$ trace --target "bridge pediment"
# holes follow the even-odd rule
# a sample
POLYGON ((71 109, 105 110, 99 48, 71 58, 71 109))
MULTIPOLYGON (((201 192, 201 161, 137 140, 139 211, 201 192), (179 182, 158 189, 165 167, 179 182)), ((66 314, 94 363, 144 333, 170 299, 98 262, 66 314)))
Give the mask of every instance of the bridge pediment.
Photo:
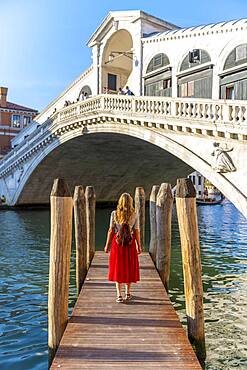
POLYGON ((143 34, 153 32, 160 32, 165 31, 171 29, 180 28, 176 26, 159 18, 146 13, 140 10, 134 11, 111 11, 106 17, 90 38, 87 44, 89 47, 93 47, 95 44, 100 43, 106 38, 108 38, 111 33, 116 31, 119 29, 129 29, 130 25, 132 25, 139 21, 138 27, 143 34))

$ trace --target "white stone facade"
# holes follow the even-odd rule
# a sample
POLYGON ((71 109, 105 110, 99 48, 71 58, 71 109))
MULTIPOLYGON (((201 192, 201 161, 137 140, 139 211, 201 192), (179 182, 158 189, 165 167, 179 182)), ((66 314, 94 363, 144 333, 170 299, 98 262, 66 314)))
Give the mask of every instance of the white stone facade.
MULTIPOLYGON (((133 66, 132 72, 128 79, 128 83, 131 87, 136 95, 141 95, 142 86, 142 68, 143 54, 142 34, 164 31, 177 28, 176 26, 159 19, 146 14, 140 11, 123 11, 119 12, 110 12, 103 22, 88 42, 88 46, 92 49, 92 65, 84 72, 64 91, 42 111, 36 119, 40 124, 53 114, 55 107, 57 111, 64 106, 65 100, 76 101, 83 86, 88 85, 92 91, 92 95, 96 95, 103 92, 102 75, 103 56, 108 43, 112 36, 119 30, 125 30, 129 32, 132 38, 133 44, 132 48, 134 53, 133 66)), ((118 44, 118 49, 121 47, 118 44)))
MULTIPOLYGON (((83 182, 87 176, 88 183, 94 183, 100 188, 102 200, 114 200, 116 194, 107 194, 113 182, 109 173, 104 186, 99 186, 107 172, 106 168, 96 182, 97 173, 105 166, 96 165, 98 147, 89 146, 81 161, 81 142, 73 141, 78 137, 91 137, 84 134, 105 134, 122 135, 127 141, 112 153, 112 158, 122 155, 121 147, 127 146, 132 137, 142 140, 144 154, 144 142, 153 143, 153 153, 158 146, 165 152, 155 158, 155 164, 160 163, 161 172, 155 171, 153 179, 150 175, 152 168, 142 177, 154 182, 144 184, 148 188, 155 183, 164 182, 163 170, 172 170, 169 176, 167 172, 165 181, 173 182, 179 175, 174 162, 178 157, 183 163, 181 174, 186 176, 193 169, 200 172, 209 180, 247 216, 246 180, 247 120, 247 100, 236 101, 219 99, 219 83, 226 58, 234 47, 246 43, 246 34, 247 20, 243 20, 182 30, 175 26, 139 11, 135 12, 111 12, 87 43, 92 49, 93 62, 91 67, 76 80, 37 117, 38 128, 32 132, 30 128, 14 139, 15 149, 7 155, 0 164, 0 189, 6 196, 8 204, 24 204, 36 202, 42 203, 47 201, 52 178, 66 175, 72 181, 83 182), (208 98, 177 98, 178 91, 177 80, 181 78, 179 71, 185 56, 195 48, 201 48, 210 56, 210 60, 203 64, 202 68, 209 67, 212 72, 212 96, 208 98), (172 80, 171 95, 165 99, 160 96, 144 96, 144 81, 149 63, 156 54, 164 53, 169 61, 168 70, 164 73, 171 73, 172 80), (118 88, 128 84, 136 97, 116 95, 118 88), (84 86, 89 87, 93 97, 87 101, 77 101, 84 86), (161 165, 161 161, 168 152, 174 156, 166 168, 161 165), (229 171, 222 169, 223 158, 234 163, 234 168, 229 171), (110 94, 102 94, 107 83, 111 85, 110 94), (87 161, 97 155, 90 167, 87 161), (219 157, 213 156, 216 144, 219 157), (61 156, 54 154, 49 154, 56 149, 61 156), (70 148, 64 144, 71 139, 70 148), (76 102, 65 106, 65 101, 76 102), (79 157, 78 167, 73 162, 79 157), (91 179, 92 167, 96 172, 91 179), (29 197, 31 188, 34 197, 29 197), (74 165, 68 165, 69 158, 74 165), (74 168, 76 173, 70 173, 74 168), (158 173, 159 179, 155 177, 158 173)), ((111 152, 111 141, 105 138, 101 145, 105 150, 101 153, 102 158, 111 152)), ((199 64, 188 69, 190 74, 202 69, 199 64)), ((128 165, 122 173, 128 173, 130 160, 124 161, 123 166, 128 165)), ((135 182, 135 175, 131 173, 130 188, 135 182)), ((246 70, 247 61, 241 67, 241 73, 246 70)), ((113 188, 120 190, 116 186, 123 186, 118 182, 113 188)), ((108 166, 108 157, 102 163, 108 166)), ((147 165, 153 162, 148 158, 147 165)))
POLYGON ((10 205, 21 204, 47 203, 54 178, 65 177, 70 181, 71 189, 77 184, 94 184, 97 190, 99 200, 115 200, 124 188, 131 192, 137 182, 146 189, 147 195, 154 183, 169 182, 175 185, 177 178, 187 176, 192 168, 199 172, 213 184, 247 216, 246 181, 247 177, 246 162, 247 140, 247 101, 239 102, 216 100, 199 100, 175 98, 145 97, 137 97, 118 95, 99 95, 63 108, 55 113, 53 118, 43 124, 5 157, 0 164, 0 189, 10 205), (132 138, 140 139, 135 146, 132 142, 132 138), (164 149, 157 156, 157 148, 164 149), (145 143, 152 144, 152 151, 145 143), (113 173, 113 164, 115 164, 115 173, 113 173), (102 134, 105 139, 100 139, 102 134))
MULTIPOLYGON (((140 11, 118 11, 110 13, 89 40, 88 45, 92 51, 92 66, 84 72, 63 92, 43 110, 36 120, 40 124, 46 121, 48 117, 52 116, 53 112, 62 108, 66 100, 72 102, 76 101, 82 88, 87 85, 91 88, 92 96, 104 92, 104 88, 107 83, 104 77, 104 69, 108 67, 108 73, 112 68, 117 75, 117 88, 121 86, 122 82, 129 86, 136 95, 144 95, 144 79, 148 65, 153 57, 161 52, 169 57, 172 77, 172 97, 178 97, 177 82, 182 61, 188 52, 198 48, 207 51, 211 59, 210 64, 213 70, 213 78, 212 99, 219 99, 219 76, 222 72, 224 63, 231 50, 247 41, 247 19, 200 26, 182 29, 174 25, 140 11), (120 55, 115 62, 107 64, 107 60, 104 59, 112 39, 119 32, 124 30, 129 33, 132 41, 131 47, 128 51, 132 53, 131 60, 129 57, 130 67, 126 67, 128 57, 120 55), (126 69, 126 78, 122 77, 126 69)), ((118 51, 124 51, 125 33, 112 43, 112 47, 118 51)), ((24 133, 21 133, 19 137, 15 139, 14 146, 22 140, 24 133)), ((110 48, 108 55, 112 51, 117 51, 110 48)))

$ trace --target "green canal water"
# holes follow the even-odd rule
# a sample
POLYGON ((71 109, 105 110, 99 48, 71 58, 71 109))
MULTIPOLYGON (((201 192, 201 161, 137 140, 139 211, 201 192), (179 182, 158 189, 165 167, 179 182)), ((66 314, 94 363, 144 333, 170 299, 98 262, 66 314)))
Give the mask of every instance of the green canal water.
MULTIPOLYGON (((47 298, 48 276, 49 238, 49 210, 30 210, 6 211, 0 211, 0 223, 1 227, 0 242, 0 369, 23 370, 47 370, 47 298)), ((247 221, 230 202, 223 205, 198 207, 204 287, 204 302, 206 326, 207 360, 206 369, 247 369, 247 221)), ((170 292, 170 297, 184 325, 186 323, 184 307, 183 282, 178 227, 175 213, 173 219, 172 258, 170 292)), ((97 209, 96 222, 97 226, 96 239, 97 250, 103 249, 111 209, 97 209)), ((70 309, 74 305, 76 293, 75 286, 75 261, 74 250, 71 260, 72 267, 71 272, 70 309)))

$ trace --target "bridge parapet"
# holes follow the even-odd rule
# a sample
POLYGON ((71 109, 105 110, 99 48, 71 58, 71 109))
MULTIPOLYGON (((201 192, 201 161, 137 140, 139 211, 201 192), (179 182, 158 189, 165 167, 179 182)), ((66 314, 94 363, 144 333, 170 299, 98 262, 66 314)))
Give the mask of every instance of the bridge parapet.
MULTIPOLYGON (((71 140, 89 133, 127 135, 153 144, 180 159, 188 166, 200 172, 220 190, 247 216, 246 172, 247 128, 247 101, 242 101, 194 99, 113 95, 100 95, 72 104, 57 111, 46 121, 9 153, 0 163, 0 191, 6 195, 8 204, 14 205, 26 199, 25 202, 29 201, 28 193, 22 199, 23 188, 28 187, 29 179, 33 176, 33 182, 35 175, 34 171, 44 159, 52 154, 53 150, 71 140), (229 162, 233 163, 230 169, 226 170, 217 162, 229 155, 229 162)), ((88 138, 85 142, 92 140, 88 138)))
POLYGON ((4 176, 11 169, 32 155, 35 151, 44 147, 55 138, 68 129, 68 125, 74 124, 79 121, 85 124, 90 117, 100 117, 99 122, 106 120, 105 115, 109 121, 112 119, 120 120, 124 117, 128 121, 135 120, 142 126, 158 128, 162 128, 167 130, 180 131, 190 134, 190 133, 240 140, 247 140, 247 101, 193 99, 133 96, 117 95, 99 95, 94 97, 75 103, 63 108, 54 114, 28 137, 2 159, 0 163, 0 177, 4 176), (63 127, 64 124, 67 128, 63 127))
POLYGON ((140 116, 146 114, 158 117, 162 117, 179 118, 199 121, 203 123, 211 122, 211 123, 247 125, 247 101, 217 100, 195 99, 149 97, 137 97, 117 95, 100 95, 83 101, 62 109, 58 115, 59 121, 83 114, 94 112, 111 112, 127 114, 130 113, 140 116))

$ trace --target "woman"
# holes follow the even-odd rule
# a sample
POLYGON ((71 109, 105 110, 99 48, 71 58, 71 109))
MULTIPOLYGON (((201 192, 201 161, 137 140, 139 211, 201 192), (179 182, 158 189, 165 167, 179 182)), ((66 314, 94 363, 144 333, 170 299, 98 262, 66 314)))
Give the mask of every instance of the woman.
POLYGON ((140 254, 142 250, 140 242, 139 221, 133 206, 133 200, 129 193, 123 193, 120 197, 118 203, 117 210, 111 213, 110 226, 104 251, 108 254, 109 246, 111 246, 109 261, 109 267, 108 280, 116 282, 117 297, 116 302, 123 302, 122 291, 122 284, 126 283, 126 291, 125 300, 129 301, 132 297, 130 291, 131 283, 139 281, 139 263, 137 254, 140 254))

